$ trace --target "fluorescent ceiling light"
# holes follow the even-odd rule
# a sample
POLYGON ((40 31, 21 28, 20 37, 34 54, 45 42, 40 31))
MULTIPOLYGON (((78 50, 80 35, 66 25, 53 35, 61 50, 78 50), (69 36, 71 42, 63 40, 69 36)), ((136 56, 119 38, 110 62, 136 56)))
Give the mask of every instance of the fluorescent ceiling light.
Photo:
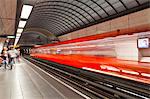
POLYGON ((16 46, 20 38, 20 36, 15 38, 14 46, 16 46))
POLYGON ((26 21, 20 21, 19 23, 19 27, 24 28, 24 27, 26 23, 26 21))
POLYGON ((21 18, 29 19, 28 18, 32 10, 33 6, 27 5, 23 5, 22 11, 21 14, 21 18))
POLYGON ((22 35, 20 34, 16 34, 17 37, 22 35))
POLYGON ((17 32, 17 34, 22 34, 22 32, 17 32))
POLYGON ((16 31, 21 33, 23 30, 24 29, 16 29, 18 30, 16 31))
POLYGON ((7 36, 7 38, 15 38, 15 36, 7 36))
POLYGON ((19 40, 19 39, 16 38, 14 44, 14 46, 16 46, 19 40))
POLYGON ((19 40, 19 38, 14 39, 17 40, 19 40))
POLYGON ((20 36, 16 36, 16 38, 20 38, 20 36))

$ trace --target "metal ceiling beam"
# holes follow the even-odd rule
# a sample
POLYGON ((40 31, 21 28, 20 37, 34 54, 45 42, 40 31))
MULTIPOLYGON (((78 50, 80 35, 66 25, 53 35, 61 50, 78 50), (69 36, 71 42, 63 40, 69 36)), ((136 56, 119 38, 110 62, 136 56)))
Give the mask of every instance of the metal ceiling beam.
POLYGON ((34 24, 29 27, 39 27, 43 28, 47 30, 56 30, 52 32, 53 31, 50 31, 54 34, 57 32, 59 31, 63 32, 67 31, 61 28, 59 28, 61 27, 56 25, 55 24, 55 22, 53 21, 50 22, 54 24, 52 25, 54 25, 56 26, 55 27, 51 25, 47 25, 43 24, 44 23, 48 23, 46 22, 42 22, 42 24, 41 26, 41 23, 34 24), (41 27, 42 25, 43 27, 41 27), (55 32, 55 33, 54 33, 54 32, 55 32))
MULTIPOLYGON (((33 29, 34 26, 43 28, 47 30, 51 30, 49 29, 53 26, 51 26, 47 23, 49 23, 49 21, 43 21, 45 22, 41 22, 39 23, 35 22, 29 27, 31 28, 32 27, 33 29), (40 27, 43 26, 45 27, 40 27)), ((52 28, 55 28, 56 29, 57 26, 57 30, 61 31, 59 30, 64 31, 66 30, 62 28, 60 28, 60 24, 56 24, 58 25, 54 25, 56 26, 52 28)), ((57 22, 53 20, 52 22, 51 20, 51 23, 55 24, 57 22)), ((56 32, 57 31, 55 31, 55 32, 56 32)))
MULTIPOLYGON (((35 26, 39 27, 40 25, 40 27, 43 26, 45 26, 43 28, 47 30, 49 30, 51 29, 49 28, 53 26, 50 26, 51 25, 47 23, 49 23, 49 20, 47 21, 36 22, 36 21, 32 23, 34 24, 30 25, 30 27, 35 26)), ((62 28, 61 24, 57 24, 57 26, 56 23, 58 21, 52 20, 51 23, 53 23, 55 26, 52 27, 54 28, 56 28, 62 31, 67 31, 63 28, 62 28)), ((55 32, 56 32, 56 31, 55 30, 55 32)))
MULTIPOLYGON (((98 18, 102 18, 100 14, 91 7, 85 3, 83 2, 81 1, 83 0, 74 0, 76 1, 80 3, 81 3, 89 8, 95 13, 100 17, 98 18)), ((96 21, 95 17, 94 20, 96 21)), ((94 3, 94 2, 93 1, 93 3, 94 3)))
POLYGON ((107 16, 111 15, 108 13, 107 12, 103 7, 93 0, 90 0, 94 3, 100 8, 107 14, 107 16))
POLYGON ((111 6, 114 11, 118 14, 118 12, 109 1, 105 0, 103 0, 109 4, 109 6, 111 6))
MULTIPOLYGON (((46 11, 45 9, 39 9, 39 10, 33 12, 37 14, 38 12, 42 12, 42 13, 45 12, 45 13, 48 13, 51 12, 51 14, 54 14, 52 12, 54 12, 54 13, 59 13, 60 14, 61 13, 61 16, 63 16, 64 14, 65 13, 65 15, 67 15, 68 18, 66 19, 69 20, 69 22, 72 22, 73 19, 80 26, 81 24, 74 18, 72 16, 65 13, 66 11, 64 11, 62 12, 62 10, 59 10, 59 11, 57 9, 54 8, 54 9, 47 9, 46 11), (69 18, 71 18, 71 20, 69 18), (44 10, 44 11, 43 10, 44 10)), ((75 26, 78 26, 75 23, 73 23, 75 26)), ((66 17, 64 17, 65 19, 66 17)))
POLYGON ((84 23, 85 23, 82 19, 73 13, 74 12, 78 13, 80 15, 85 19, 86 19, 86 22, 87 20, 90 24, 90 20, 87 18, 81 13, 71 8, 61 5, 54 4, 52 5, 48 6, 50 5, 46 5, 42 6, 44 5, 40 6, 34 8, 36 9, 40 9, 44 7, 48 7, 52 6, 56 7, 60 7, 64 8, 64 9, 60 9, 61 11, 65 11, 66 13, 66 11, 73 15, 74 16, 79 18, 77 19, 79 19, 84 23), (69 12, 70 9, 72 12, 69 12), (63 10, 65 9, 69 9, 67 10, 63 10))
MULTIPOLYGON (((44 6, 48 5, 49 2, 52 3, 55 3, 53 2, 58 3, 62 3, 63 5, 66 4, 70 5, 74 7, 78 8, 86 13, 94 20, 96 19, 89 13, 84 9, 81 7, 68 2, 63 1, 59 1, 55 0, 56 1, 52 0, 51 1, 46 1, 38 2, 36 6, 35 7, 35 8, 39 6, 39 4, 43 4, 41 5, 44 6), (45 5, 42 3, 47 3, 45 5)), ((81 16, 83 14, 79 12, 78 12, 81 16)), ((87 20, 90 22, 91 22, 89 19, 87 20)), ((85 16, 83 17, 87 19, 85 16)), ((71 7, 70 9, 72 9, 71 7)), ((53 4, 51 4, 51 5, 52 5, 53 4)), ((50 5, 49 4, 49 6, 50 6, 50 5)), ((74 9, 73 8, 73 10, 74 10, 74 9)))
POLYGON ((121 3, 126 9, 127 11, 128 9, 128 8, 124 3, 122 0, 119 0, 121 3))
MULTIPOLYGON (((70 14, 79 19, 82 23, 86 24, 82 19, 75 14, 69 11, 70 10, 74 12, 79 13, 75 10, 72 10, 70 7, 69 9, 68 8, 68 7, 57 5, 53 5, 49 6, 46 8, 44 7, 46 6, 42 7, 44 6, 36 8, 35 11, 38 9, 39 10, 40 9, 41 10, 45 10, 49 9, 49 10, 54 9, 62 11, 65 13, 66 12, 70 14), (68 9, 69 10, 66 10, 58 8, 60 7, 65 8, 66 9, 68 9), (49 7, 53 6, 52 7, 54 6, 55 8, 51 8, 49 7), (58 7, 57 9, 56 7, 58 7)), ((79 23, 78 23, 79 22, 74 19, 78 24, 81 24, 79 23)), ((81 16, 84 18, 84 16, 82 14, 81 16)), ((87 21, 89 20, 87 19, 86 19, 87 21)))
MULTIPOLYGON (((43 28, 46 26, 42 24, 37 26, 33 26, 30 28, 40 28, 48 30, 49 32, 55 35, 56 33, 62 31, 57 28, 56 28, 52 27, 54 28, 49 27, 49 29, 43 28)), ((43 23, 43 22, 42 21, 42 23, 43 23)))
MULTIPOLYGON (((55 28, 57 31, 55 31, 56 32, 59 30, 60 31, 60 30, 62 31, 65 32, 66 30, 65 28, 61 28, 62 27, 61 24, 58 24, 52 27, 52 26, 50 26, 50 24, 48 24, 49 23, 49 20, 46 21, 41 21, 40 23, 38 23, 35 21, 35 23, 33 22, 33 24, 30 26, 29 27, 33 27, 36 26, 37 27, 45 28, 46 30, 49 30, 53 28, 55 28), (44 27, 41 27, 41 26, 44 26, 44 27)), ((51 23, 53 23, 53 25, 57 23, 57 21, 51 20, 51 23)), ((54 31, 53 31, 54 32, 54 31)))
POLYGON ((138 0, 135 0, 139 7, 141 5, 138 0))
MULTIPOLYGON (((46 30, 50 32, 52 31, 49 31, 47 27, 44 27, 46 26, 42 23, 44 22, 38 23, 35 22, 33 25, 31 25, 25 29, 32 28, 41 28, 46 30)), ((45 25, 48 26, 50 25, 45 25)), ((47 23, 46 21, 45 23, 47 23)), ((50 30, 50 27, 49 28, 50 30)), ((61 27, 61 29, 62 29, 62 28, 61 27)), ((58 29, 57 28, 57 30, 58 30, 58 29)), ((55 30, 55 32, 56 32, 56 31, 55 30)))
POLYGON ((77 28, 79 26, 75 24, 74 22, 73 22, 68 17, 64 17, 62 12, 58 12, 58 11, 43 12, 43 11, 40 11, 38 13, 34 13, 32 15, 41 15, 39 17, 43 15, 45 15, 45 16, 53 16, 53 15, 56 15, 54 17, 57 17, 58 16, 58 17, 61 17, 59 18, 60 20, 62 19, 67 20, 73 24, 71 24, 67 22, 67 23, 69 26, 73 26, 74 28, 77 28), (60 18, 62 18, 60 19, 60 18))
MULTIPOLYGON (((65 32, 67 31, 61 28, 57 25, 54 24, 56 23, 53 21, 50 22, 52 23, 54 23, 52 24, 56 26, 54 26, 50 25, 41 25, 41 23, 35 24, 30 27, 39 27, 43 28, 50 31, 54 34, 57 32, 65 32), (56 31, 51 31, 51 30, 55 30, 56 31), (45 26, 43 27, 40 26, 45 26)), ((43 22, 42 21, 42 23, 43 23, 43 22)))
MULTIPOLYGON (((36 14, 41 14, 42 17, 42 13, 43 14, 47 15, 45 14, 50 15, 55 15, 65 19, 66 20, 67 20, 73 24, 74 25, 69 24, 69 25, 74 27, 78 27, 78 25, 77 25, 73 22, 71 21, 75 19, 73 18, 68 15, 58 11, 54 11, 50 10, 49 12, 38 11, 38 13, 37 13, 36 12, 32 14, 36 14), (68 16, 66 17, 62 16, 64 15, 68 16), (69 19, 70 17, 71 19, 72 20, 69 19)), ((40 17, 40 16, 39 15, 39 17, 40 17)))
MULTIPOLYGON (((40 18, 45 18, 46 20, 50 18, 51 19, 57 20, 58 22, 57 21, 58 25, 60 23, 62 25, 66 26, 67 28, 65 29, 69 28, 67 29, 74 28, 69 25, 71 24, 67 24, 69 23, 65 20, 64 19, 60 19, 60 17, 53 15, 42 14, 43 16, 38 17, 40 14, 37 14, 33 16, 32 17, 37 17, 35 18, 32 19, 32 18, 31 19, 29 22, 31 21, 32 24, 32 20, 35 20, 35 19, 40 18)), ((43 21, 42 19, 41 21, 43 21)), ((34 22, 35 21, 33 21, 33 22, 34 22)))

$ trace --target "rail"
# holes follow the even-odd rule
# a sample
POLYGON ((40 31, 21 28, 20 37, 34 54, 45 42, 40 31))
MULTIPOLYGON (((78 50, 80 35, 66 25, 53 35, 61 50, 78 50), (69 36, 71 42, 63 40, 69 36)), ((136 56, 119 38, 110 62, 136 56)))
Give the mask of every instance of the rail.
POLYGON ((116 99, 149 99, 150 97, 150 85, 133 81, 128 80, 116 77, 110 76, 103 74, 99 74, 91 72, 85 71, 87 70, 76 69, 72 67, 64 66, 66 65, 59 64, 52 62, 44 60, 34 58, 30 57, 24 57, 28 60, 32 62, 49 73, 51 73, 72 84, 79 87, 80 88, 91 93, 91 94, 95 95, 100 98, 114 99, 118 98, 116 99))

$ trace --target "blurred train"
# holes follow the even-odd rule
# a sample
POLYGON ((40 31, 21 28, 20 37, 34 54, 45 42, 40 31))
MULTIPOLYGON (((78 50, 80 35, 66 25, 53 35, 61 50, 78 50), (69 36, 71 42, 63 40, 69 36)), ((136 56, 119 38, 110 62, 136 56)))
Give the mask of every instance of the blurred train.
MULTIPOLYGON (((30 55, 33 57, 51 61, 68 66, 73 66, 71 67, 79 68, 90 71, 119 77, 136 81, 150 84, 150 63, 144 63, 136 61, 131 59, 131 60, 128 58, 132 58, 137 57, 133 54, 132 56, 132 52, 138 51, 137 39, 140 37, 138 36, 142 37, 144 33, 139 33, 141 34, 131 35, 126 35, 115 37, 104 38, 104 39, 87 40, 80 42, 60 42, 60 43, 44 45, 39 47, 34 47, 31 51, 30 55), (135 49, 135 50, 132 49, 136 48, 135 49)), ((147 32, 146 35, 148 34, 149 35, 147 32)))

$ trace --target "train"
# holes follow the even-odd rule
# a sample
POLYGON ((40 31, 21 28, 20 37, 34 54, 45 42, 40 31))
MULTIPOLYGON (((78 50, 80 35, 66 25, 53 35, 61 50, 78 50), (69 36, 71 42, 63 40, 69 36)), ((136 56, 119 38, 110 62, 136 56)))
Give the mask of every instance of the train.
POLYGON ((122 78, 150 84, 150 63, 145 63, 136 61, 134 54, 128 53, 130 50, 136 51, 132 49, 134 48, 128 48, 124 46, 131 46, 136 45, 137 48, 134 49, 138 50, 138 48, 136 44, 140 34, 136 35, 126 35, 115 37, 104 38, 104 39, 87 40, 75 42, 68 42, 64 41, 53 44, 42 45, 42 46, 32 48, 30 54, 31 57, 42 59, 62 64, 73 67, 78 68, 92 72, 94 72, 108 75, 120 77, 122 78), (121 52, 121 51, 125 51, 126 52, 121 52), (131 60, 129 59, 132 58, 131 60))

